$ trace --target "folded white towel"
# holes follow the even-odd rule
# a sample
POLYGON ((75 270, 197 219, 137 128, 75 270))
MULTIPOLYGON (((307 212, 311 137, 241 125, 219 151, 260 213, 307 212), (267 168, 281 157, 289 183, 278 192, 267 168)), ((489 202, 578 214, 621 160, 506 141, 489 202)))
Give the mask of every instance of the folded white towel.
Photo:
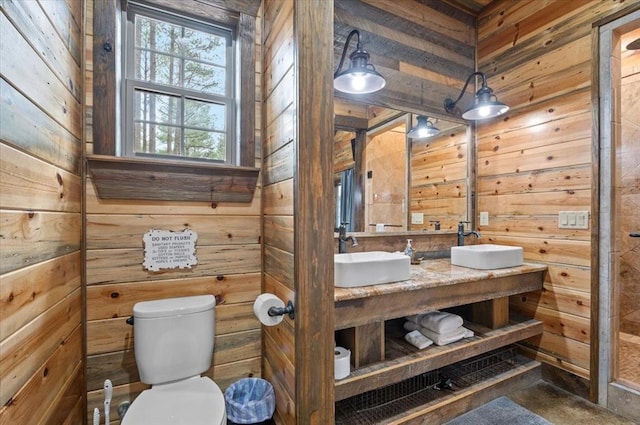
POLYGON ((430 312, 426 312, 424 313, 418 314, 410 316, 406 316, 405 319, 410 322, 417 323, 419 323, 420 318, 426 314, 432 313, 430 312))
POLYGON ((463 319, 459 316, 451 313, 436 311, 432 312, 420 315, 420 316, 416 323, 417 323, 423 327, 437 333, 444 334, 454 331, 463 325, 463 319))
POLYGON ((420 329, 420 325, 414 322, 410 321, 406 321, 403 325, 404 329, 410 332, 413 331, 419 330, 420 329))
POLYGON ((421 326, 416 323, 407 321, 403 325, 404 329, 410 332, 418 331, 433 341, 438 345, 445 345, 459 340, 463 338, 470 338, 474 336, 474 332, 472 330, 462 327, 462 326, 450 332, 442 334, 430 330, 421 326))
POLYGON ((415 330, 410 332, 405 335, 405 340, 414 346, 419 349, 423 349, 433 344, 433 342, 417 330, 415 330))
POLYGON ((420 327, 419 332, 426 336, 428 338, 432 340, 435 344, 440 346, 449 344, 457 341, 465 337, 467 333, 467 329, 463 327, 459 327, 459 328, 451 332, 444 334, 434 332, 424 327, 420 327))

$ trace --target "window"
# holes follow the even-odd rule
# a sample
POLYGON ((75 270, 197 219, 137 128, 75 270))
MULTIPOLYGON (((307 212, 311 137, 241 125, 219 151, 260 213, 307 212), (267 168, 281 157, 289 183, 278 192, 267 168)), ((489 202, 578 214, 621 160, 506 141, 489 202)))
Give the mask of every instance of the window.
POLYGON ((127 10, 123 52, 122 117, 122 155, 169 158, 184 158, 234 164, 236 160, 236 119, 234 34, 232 28, 227 28, 136 5, 131 3, 127 10))

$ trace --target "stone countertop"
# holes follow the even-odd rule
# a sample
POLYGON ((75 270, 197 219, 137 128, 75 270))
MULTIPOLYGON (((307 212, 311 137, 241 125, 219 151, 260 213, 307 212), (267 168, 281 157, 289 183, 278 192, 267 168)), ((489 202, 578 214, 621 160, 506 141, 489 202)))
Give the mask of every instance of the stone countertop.
POLYGON ((451 265, 450 259, 425 260, 419 265, 411 265, 410 278, 405 281, 351 288, 334 287, 334 298, 336 302, 409 291, 483 280, 543 271, 547 269, 546 265, 525 262, 522 266, 501 269, 481 270, 451 265))

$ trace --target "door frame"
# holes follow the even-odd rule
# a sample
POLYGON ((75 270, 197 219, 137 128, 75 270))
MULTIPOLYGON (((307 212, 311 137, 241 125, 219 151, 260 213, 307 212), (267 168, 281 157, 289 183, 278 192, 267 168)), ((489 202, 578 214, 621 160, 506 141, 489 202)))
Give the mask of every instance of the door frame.
POLYGON ((615 167, 615 147, 621 136, 617 130, 620 114, 620 106, 616 92, 620 85, 621 76, 620 61, 620 35, 640 24, 640 8, 614 20, 595 25, 593 35, 595 63, 594 74, 594 114, 597 109, 594 133, 595 137, 593 153, 594 175, 593 187, 594 227, 593 236, 594 248, 592 276, 594 300, 594 328, 598 330, 592 354, 592 397, 601 405, 617 413, 630 418, 640 418, 640 392, 622 385, 616 381, 615 370, 618 353, 617 339, 619 322, 617 318, 619 295, 615 285, 616 267, 611 255, 615 248, 615 167))

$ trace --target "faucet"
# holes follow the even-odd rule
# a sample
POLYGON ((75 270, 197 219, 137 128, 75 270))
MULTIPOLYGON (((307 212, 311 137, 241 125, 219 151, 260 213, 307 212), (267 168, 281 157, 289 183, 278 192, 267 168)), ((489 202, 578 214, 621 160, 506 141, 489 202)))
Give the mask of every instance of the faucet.
POLYGON ((353 247, 358 245, 357 239, 353 235, 347 236, 346 233, 346 225, 349 223, 342 223, 339 227, 338 232, 339 230, 339 238, 338 236, 339 244, 339 248, 338 253, 346 253, 347 251, 346 246, 347 248, 347 241, 351 241, 353 247))
POLYGON ((468 221, 460 221, 458 225, 458 246, 463 246, 464 244, 464 238, 471 235, 477 236, 475 237, 479 239, 481 238, 480 232, 474 231, 465 232, 465 223, 471 223, 468 221))

